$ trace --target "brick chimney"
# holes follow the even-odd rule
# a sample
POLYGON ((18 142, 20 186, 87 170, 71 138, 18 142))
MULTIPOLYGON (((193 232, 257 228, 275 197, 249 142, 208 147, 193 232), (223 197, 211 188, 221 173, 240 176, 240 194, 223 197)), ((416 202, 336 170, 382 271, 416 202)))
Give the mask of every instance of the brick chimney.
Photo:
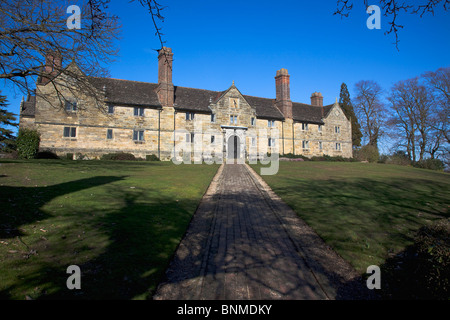
POLYGON ((321 93, 319 92, 313 92, 311 96, 311 105, 314 106, 323 107, 323 97, 321 93))
POLYGON ((173 54, 171 48, 164 47, 159 51, 158 60, 158 86, 156 90, 160 102, 163 107, 174 107, 174 87, 172 81, 173 54))
POLYGON ((57 52, 53 52, 51 51, 46 54, 46 60, 43 72, 49 76, 42 75, 40 83, 44 85, 51 81, 62 69, 62 59, 61 55, 57 52))
POLYGON ((290 99, 290 77, 288 73, 288 70, 283 68, 283 69, 278 70, 275 78, 276 84, 276 100, 275 104, 280 111, 281 111, 285 118, 292 119, 292 102, 290 99))

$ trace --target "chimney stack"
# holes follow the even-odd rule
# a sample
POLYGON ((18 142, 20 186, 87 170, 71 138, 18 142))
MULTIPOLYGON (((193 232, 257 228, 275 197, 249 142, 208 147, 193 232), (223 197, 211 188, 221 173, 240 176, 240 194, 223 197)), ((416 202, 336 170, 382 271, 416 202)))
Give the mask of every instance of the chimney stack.
POLYGON ((163 107, 174 107, 174 87, 172 81, 173 54, 171 48, 164 47, 159 51, 158 60, 158 85, 157 92, 159 100, 163 107))
POLYGON ((323 107, 323 97, 321 93, 319 92, 314 92, 311 96, 311 105, 314 106, 323 107))
POLYGON ((42 74, 40 83, 44 85, 51 81, 51 79, 57 76, 58 74, 62 69, 62 57, 59 53, 54 51, 51 51, 46 54, 46 60, 44 68, 44 73, 48 75, 48 76, 43 75, 42 74))
POLYGON ((276 100, 275 104, 285 117, 285 118, 293 119, 292 112, 292 102, 290 99, 290 77, 288 73, 288 70, 283 68, 283 69, 278 70, 275 78, 276 82, 276 100))

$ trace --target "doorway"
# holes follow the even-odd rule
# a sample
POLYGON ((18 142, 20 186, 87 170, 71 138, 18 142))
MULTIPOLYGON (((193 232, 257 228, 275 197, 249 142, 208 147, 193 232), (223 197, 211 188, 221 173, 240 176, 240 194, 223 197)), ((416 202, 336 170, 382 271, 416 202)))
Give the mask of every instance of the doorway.
POLYGON ((227 150, 228 150, 227 158, 231 160, 234 159, 239 159, 240 157, 240 140, 238 136, 237 135, 233 135, 229 137, 228 142, 228 146, 227 150))

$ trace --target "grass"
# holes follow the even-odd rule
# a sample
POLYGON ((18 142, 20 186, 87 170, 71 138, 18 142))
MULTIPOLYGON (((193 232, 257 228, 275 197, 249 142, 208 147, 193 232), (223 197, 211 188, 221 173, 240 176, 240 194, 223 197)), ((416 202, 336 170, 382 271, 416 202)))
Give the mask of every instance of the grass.
POLYGON ((202 165, 180 166, 165 162, 68 161, 52 160, 14 161, 0 160, 0 299, 46 299, 69 298, 94 299, 146 299, 151 297, 200 200, 219 166, 202 165), (68 290, 66 286, 67 275, 66 270, 69 265, 78 265, 81 269, 81 290, 68 290))
MULTIPOLYGON (((414 235, 420 227, 442 218, 449 217, 450 199, 450 175, 446 173, 401 166, 380 164, 328 162, 308 162, 280 162, 280 168, 277 175, 262 177, 276 193, 330 245, 360 273, 365 273, 368 266, 373 265, 381 266, 391 257, 400 252, 413 243, 414 235)), ((258 170, 261 166, 255 164, 254 168, 258 170)))

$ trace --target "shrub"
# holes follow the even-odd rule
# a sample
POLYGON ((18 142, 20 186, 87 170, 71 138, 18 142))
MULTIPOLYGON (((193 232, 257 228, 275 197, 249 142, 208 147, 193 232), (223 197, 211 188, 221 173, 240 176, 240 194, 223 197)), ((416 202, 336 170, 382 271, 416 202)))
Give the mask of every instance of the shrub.
POLYGON ((24 128, 26 129, 19 129, 17 140, 17 149, 19 157, 25 159, 30 159, 35 158, 39 148, 40 139, 40 135, 37 130, 33 130, 24 128))
POLYGON ((54 152, 47 150, 39 152, 38 152, 35 157, 37 159, 59 159, 59 158, 54 152))
MULTIPOLYGON (((286 154, 281 155, 278 157, 282 158, 297 159, 309 160, 309 158, 305 156, 301 155, 295 155, 292 153, 288 153, 286 154)), ((269 155, 270 157, 270 154, 269 155)))
POLYGON ((420 168, 433 170, 437 170, 441 171, 444 170, 444 164, 441 160, 437 159, 427 159, 413 163, 413 166, 416 167, 420 168))
POLYGON ((450 220, 447 218, 442 218, 430 225, 421 227, 414 236, 414 243, 386 261, 382 267, 384 276, 382 290, 388 299, 441 299, 446 300, 450 299, 450 220))
POLYGON ((66 155, 66 159, 69 160, 73 160, 74 158, 74 154, 72 153, 67 153, 66 155))
POLYGON ((117 160, 121 161, 125 160, 129 160, 133 161, 137 159, 136 158, 133 154, 121 152, 119 153, 110 153, 102 155, 101 160, 117 160))
POLYGON ((447 219, 442 219, 437 223, 421 228, 418 232, 415 238, 415 247, 420 260, 421 260, 420 266, 422 273, 424 282, 424 287, 431 291, 431 295, 435 297, 448 299, 450 296, 450 221, 447 219))
POLYGON ((146 155, 146 161, 160 161, 160 160, 156 155, 152 154, 150 155, 146 155))
POLYGON ((382 155, 380 155, 378 162, 379 163, 386 164, 389 160, 389 156, 384 154, 382 155))
POLYGON ((405 152, 401 151, 397 151, 391 155, 388 160, 387 163, 391 164, 402 165, 410 165, 411 163, 411 161, 405 152))
POLYGON ((355 150, 355 158, 359 161, 377 162, 379 159, 379 155, 378 148, 374 146, 371 145, 367 145, 362 147, 358 150, 355 150))

